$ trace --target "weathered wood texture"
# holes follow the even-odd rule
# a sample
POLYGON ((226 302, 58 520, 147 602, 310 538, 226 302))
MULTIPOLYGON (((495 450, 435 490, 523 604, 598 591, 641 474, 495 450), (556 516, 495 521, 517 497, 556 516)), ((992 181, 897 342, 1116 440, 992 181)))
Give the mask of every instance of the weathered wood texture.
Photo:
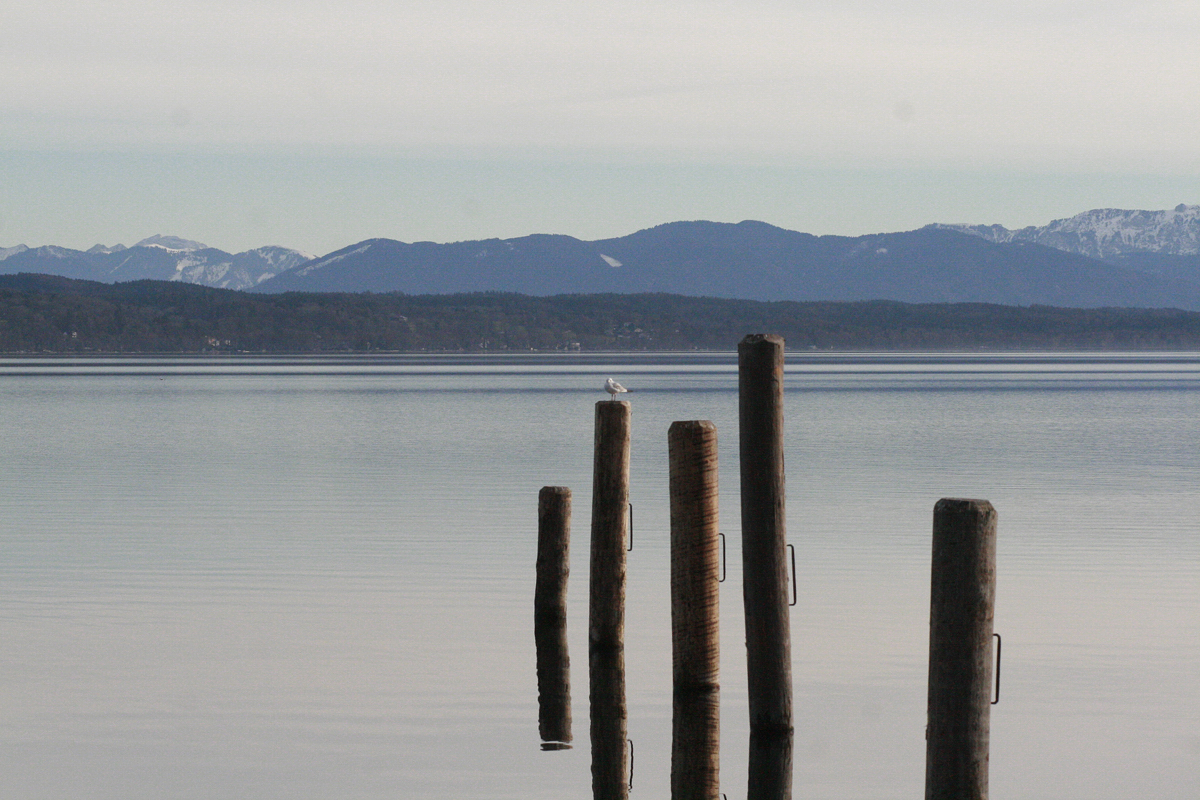
POLYGON ((668 431, 671 557, 671 598, 673 658, 673 733, 671 786, 672 800, 719 800, 719 572, 717 430, 711 421, 674 422, 668 431))
POLYGON ((625 695, 624 657, 622 649, 593 649, 589 655, 590 695, 590 736, 591 740, 593 800, 626 800, 629 796, 629 778, 627 752, 627 713, 625 695))
POLYGON ((934 506, 928 694, 926 800, 986 800, 988 793, 989 735, 994 604, 997 513, 987 500, 942 499, 934 506))
POLYGON ((745 337, 739 345, 739 417, 743 574, 750 722, 752 730, 790 731, 792 727, 792 699, 788 575, 786 558, 785 487, 783 436, 784 341, 779 336, 758 334, 745 337))
POLYGON ((630 404, 626 401, 608 401, 596 402, 590 571, 589 618, 589 674, 593 793, 594 800, 625 800, 629 793, 626 748, 627 733, 623 644, 629 495, 630 404))
POLYGON ((567 607, 567 589, 570 567, 569 556, 570 528, 572 508, 572 493, 568 487, 545 486, 539 491, 538 520, 538 546, 536 567, 535 604, 535 619, 566 619, 567 607))
POLYGON ((589 619, 589 648, 620 649, 623 645, 626 568, 626 545, 628 530, 630 429, 631 412, 628 401, 609 401, 596 402, 592 513, 591 528, 589 619))
POLYGON ((539 496, 538 519, 538 545, 535 594, 535 628, 536 662, 539 699, 539 733, 544 743, 565 743, 571 741, 570 661, 567 640, 567 590, 569 574, 569 544, 572 494, 568 487, 542 487, 539 496))
POLYGON ((793 732, 754 731, 750 733, 747 800, 791 800, 792 794, 793 732))

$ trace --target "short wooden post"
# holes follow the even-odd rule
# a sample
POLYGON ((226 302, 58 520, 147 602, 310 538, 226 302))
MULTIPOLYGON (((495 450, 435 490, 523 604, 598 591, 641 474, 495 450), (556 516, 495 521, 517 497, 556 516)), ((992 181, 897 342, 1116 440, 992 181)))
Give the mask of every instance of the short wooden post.
POLYGON ((671 783, 671 800, 719 800, 719 572, 717 430, 711 421, 676 421, 668 431, 670 502, 672 639, 673 645, 673 735, 671 783))
POLYGON ((988 794, 989 738, 997 514, 988 500, 942 499, 934 506, 927 728, 926 800, 986 800, 988 794))
POLYGON ((750 735, 747 800, 791 800, 792 795, 793 749, 793 733, 751 731, 750 735))
POLYGON ((785 489, 783 431, 784 340, 777 335, 751 334, 739 342, 739 419, 743 574, 750 722, 752 731, 786 733, 792 731, 792 702, 788 576, 786 554, 785 489))
POLYGON ((535 590, 535 634, 539 708, 539 732, 545 749, 564 749, 572 739, 571 725, 570 662, 567 640, 567 587, 569 575, 569 544, 572 494, 570 488, 546 486, 539 492, 537 574, 535 590))
POLYGON ((623 645, 629 491, 630 407, 629 402, 608 400, 596 403, 590 572, 589 619, 589 661, 593 794, 594 800, 625 800, 628 796, 628 777, 625 742, 627 729, 625 693, 623 645))

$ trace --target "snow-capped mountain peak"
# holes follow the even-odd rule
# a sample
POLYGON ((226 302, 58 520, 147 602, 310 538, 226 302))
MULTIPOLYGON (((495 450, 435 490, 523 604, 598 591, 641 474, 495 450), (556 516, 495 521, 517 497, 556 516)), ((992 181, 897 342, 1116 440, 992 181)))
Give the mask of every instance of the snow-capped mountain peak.
POLYGON ((192 252, 177 260, 174 274, 167 279, 240 290, 255 286, 282 272, 314 259, 313 255, 305 252, 278 246, 266 246, 230 255, 211 250, 220 256, 210 257, 206 254, 192 252))
POLYGON ((110 283, 147 279, 177 281, 238 290, 251 288, 287 270, 314 259, 310 253, 278 246, 267 246, 232 254, 176 237, 156 236, 142 241, 131 247, 97 245, 86 251, 50 246, 44 246, 31 250, 23 245, 0 250, 0 272, 39 272, 110 283))
POLYGON ((109 254, 123 251, 127 249, 124 245, 119 243, 110 247, 102 244, 97 243, 97 244, 90 248, 85 252, 89 254, 109 254))
POLYGON ((208 245, 192 240, 188 240, 175 236, 157 234, 137 242, 133 247, 160 247, 167 250, 184 251, 191 251, 208 249, 208 245))
POLYGON ((1047 225, 1011 230, 999 225, 940 224, 933 227, 954 229, 996 242, 1031 242, 1100 259, 1140 252, 1150 252, 1172 255, 1194 255, 1200 253, 1200 205, 1181 204, 1172 209, 1153 211, 1117 209, 1095 209, 1067 218, 1055 220, 1047 225))
POLYGON ((23 244, 19 244, 8 248, 0 247, 0 261, 2 261, 10 256, 19 254, 28 250, 29 248, 23 244))

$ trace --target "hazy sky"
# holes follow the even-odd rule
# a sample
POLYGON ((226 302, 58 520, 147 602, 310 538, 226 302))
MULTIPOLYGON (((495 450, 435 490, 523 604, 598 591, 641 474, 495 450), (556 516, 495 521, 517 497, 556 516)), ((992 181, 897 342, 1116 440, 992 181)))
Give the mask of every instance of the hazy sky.
POLYGON ((676 219, 760 220, 813 233, 854 234, 912 228, 932 221, 1035 225, 1095 207, 1164 208, 1200 200, 1200 2, 1073 0, 763 2, 494 0, 417 2, 58 0, 0 0, 0 245, 130 243, 156 232, 186 236, 229 250, 280 243, 321 254, 369 236, 444 241, 549 232, 601 239, 676 219))

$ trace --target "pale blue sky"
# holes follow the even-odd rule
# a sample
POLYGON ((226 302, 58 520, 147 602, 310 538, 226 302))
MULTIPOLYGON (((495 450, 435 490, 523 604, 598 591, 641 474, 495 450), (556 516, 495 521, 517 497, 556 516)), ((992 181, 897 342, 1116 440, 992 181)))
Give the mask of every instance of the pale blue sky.
POLYGON ((800 2, 475 2, 156 2, 145 0, 9 2, 0 7, 0 245, 129 243, 154 233, 178 234, 229 250, 279 243, 321 254, 370 236, 442 241, 548 232, 600 239, 677 219, 760 220, 813 233, 855 234, 912 228, 931 221, 1037 225, 1095 207, 1164 208, 1200 199, 1200 3, 1186 2, 1115 3, 1104 0, 999 0, 985 5, 936 0, 800 2))

